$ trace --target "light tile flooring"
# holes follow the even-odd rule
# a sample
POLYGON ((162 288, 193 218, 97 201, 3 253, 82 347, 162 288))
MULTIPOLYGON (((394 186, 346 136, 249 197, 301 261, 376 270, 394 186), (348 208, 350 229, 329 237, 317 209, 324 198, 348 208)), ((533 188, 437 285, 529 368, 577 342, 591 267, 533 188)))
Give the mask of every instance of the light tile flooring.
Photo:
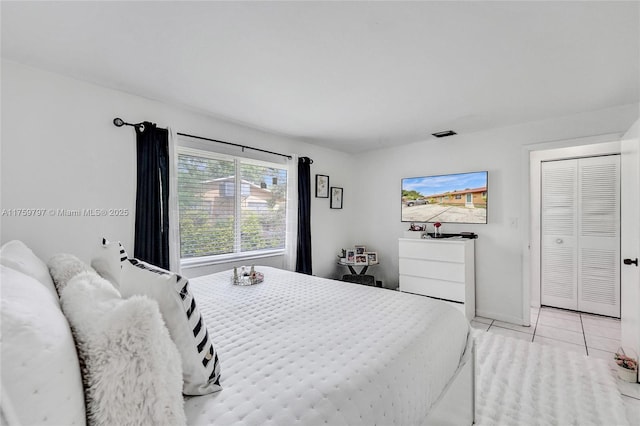
MULTIPOLYGON (((612 318, 546 307, 539 308, 531 308, 531 327, 526 327, 481 317, 476 317, 470 322, 473 328, 537 343, 549 345, 571 351, 607 360, 610 364, 614 375, 617 368, 613 360, 614 353, 620 345, 620 321, 612 318)), ((632 424, 640 424, 640 383, 630 383, 617 379, 617 384, 625 402, 628 418, 632 424)))

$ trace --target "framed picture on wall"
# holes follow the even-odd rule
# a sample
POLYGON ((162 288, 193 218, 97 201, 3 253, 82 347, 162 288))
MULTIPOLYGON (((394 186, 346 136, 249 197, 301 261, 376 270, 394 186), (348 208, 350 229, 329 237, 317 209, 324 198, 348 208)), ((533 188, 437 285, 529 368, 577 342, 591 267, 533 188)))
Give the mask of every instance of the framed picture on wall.
POLYGON ((335 209, 342 209, 343 205, 343 188, 339 187, 331 187, 330 190, 331 195, 330 204, 330 208, 335 209))
POLYGON ((316 189, 315 198, 329 198, 329 176, 324 175, 316 174, 316 189))

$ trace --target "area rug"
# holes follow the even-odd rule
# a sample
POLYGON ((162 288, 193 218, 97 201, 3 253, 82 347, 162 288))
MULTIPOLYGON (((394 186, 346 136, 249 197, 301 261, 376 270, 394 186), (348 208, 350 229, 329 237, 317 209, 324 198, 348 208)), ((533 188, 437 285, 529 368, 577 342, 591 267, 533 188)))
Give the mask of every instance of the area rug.
POLYGON ((590 357, 573 352, 567 352, 553 347, 480 331, 475 331, 476 343, 476 425, 629 425, 623 400, 617 388, 615 379, 605 360, 590 357))

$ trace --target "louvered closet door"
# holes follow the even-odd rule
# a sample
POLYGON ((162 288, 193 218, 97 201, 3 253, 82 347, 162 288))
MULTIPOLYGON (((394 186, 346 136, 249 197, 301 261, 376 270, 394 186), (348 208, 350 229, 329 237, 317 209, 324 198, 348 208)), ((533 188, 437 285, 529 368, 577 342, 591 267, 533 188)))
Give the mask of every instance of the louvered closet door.
POLYGON ((545 305, 576 310, 578 297, 577 286, 577 257, 576 253, 577 243, 577 177, 578 171, 577 160, 562 160, 564 161, 542 162, 541 167, 541 271, 541 303, 545 305))
POLYGON ((542 163, 541 204, 541 303, 545 305, 616 317, 620 317, 620 220, 620 156, 597 157, 547 162, 542 163))
POLYGON ((586 158, 578 160, 578 278, 578 310, 615 317, 620 317, 620 156, 612 156, 586 158))

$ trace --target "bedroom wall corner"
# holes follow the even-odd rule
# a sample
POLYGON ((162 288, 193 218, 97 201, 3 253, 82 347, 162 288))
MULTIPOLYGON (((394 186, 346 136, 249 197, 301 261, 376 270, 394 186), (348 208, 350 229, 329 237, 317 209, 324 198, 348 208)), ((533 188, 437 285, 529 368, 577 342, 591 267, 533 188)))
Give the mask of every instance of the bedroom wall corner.
POLYGON ((315 152, 312 158, 314 162, 311 166, 312 248, 313 274, 321 277, 339 279, 344 272, 336 261, 341 248, 351 247, 354 243, 353 219, 358 209, 354 199, 355 185, 351 185, 356 176, 352 167, 353 154, 339 153, 333 150, 315 147, 315 152), (315 178, 316 174, 329 176, 329 186, 343 188, 343 204, 342 209, 330 209, 330 198, 315 198, 315 178))

